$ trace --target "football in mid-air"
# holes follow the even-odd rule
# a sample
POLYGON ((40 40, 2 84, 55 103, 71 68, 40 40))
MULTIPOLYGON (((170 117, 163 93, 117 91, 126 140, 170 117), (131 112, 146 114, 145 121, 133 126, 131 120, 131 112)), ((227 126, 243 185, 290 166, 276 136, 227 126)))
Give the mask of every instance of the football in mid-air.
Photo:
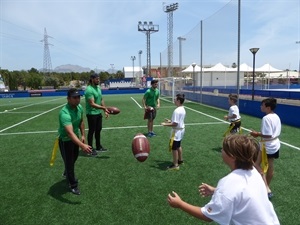
POLYGON ((148 140, 145 135, 144 135, 140 133, 136 134, 132 141, 132 152, 134 156, 139 162, 143 162, 148 158, 150 151, 150 145, 148 140))
POLYGON ((106 107, 109 112, 109 114, 115 115, 120 113, 120 112, 119 108, 112 106, 108 107, 106 107))

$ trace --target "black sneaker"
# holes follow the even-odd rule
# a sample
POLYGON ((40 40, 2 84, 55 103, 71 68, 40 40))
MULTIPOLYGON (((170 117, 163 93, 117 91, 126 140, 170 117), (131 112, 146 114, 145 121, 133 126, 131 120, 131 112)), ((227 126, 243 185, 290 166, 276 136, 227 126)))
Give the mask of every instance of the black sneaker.
POLYGON ((180 165, 184 164, 184 161, 182 160, 178 160, 178 165, 180 165))
POLYGON ((95 151, 100 152, 105 152, 109 150, 107 149, 102 147, 100 148, 99 148, 95 151))
POLYGON ((179 170, 179 166, 175 166, 173 163, 172 165, 168 166, 167 169, 168 170, 179 170))
POLYGON ((78 187, 74 187, 76 188, 71 188, 71 192, 76 195, 80 195, 80 189, 79 191, 78 187))
POLYGON ((93 149, 91 155, 93 156, 97 156, 98 153, 97 152, 95 149, 93 149))

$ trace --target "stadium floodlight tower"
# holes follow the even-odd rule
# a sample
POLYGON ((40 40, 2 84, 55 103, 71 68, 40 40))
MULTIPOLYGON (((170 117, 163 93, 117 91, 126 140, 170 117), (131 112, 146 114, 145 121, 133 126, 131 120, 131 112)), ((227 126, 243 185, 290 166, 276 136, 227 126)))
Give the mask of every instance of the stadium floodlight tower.
POLYGON ((140 20, 138 23, 138 31, 142 32, 146 34, 146 42, 147 50, 146 48, 147 56, 147 71, 146 75, 152 76, 151 75, 151 62, 150 45, 150 34, 154 33, 159 31, 159 25, 154 25, 152 21, 151 21, 148 23, 145 21, 143 24, 140 20))
POLYGON ((162 8, 164 8, 164 12, 166 12, 168 16, 167 19, 167 37, 168 55, 168 76, 170 77, 171 75, 173 63, 173 12, 178 9, 178 3, 172 3, 174 4, 167 5, 162 8))

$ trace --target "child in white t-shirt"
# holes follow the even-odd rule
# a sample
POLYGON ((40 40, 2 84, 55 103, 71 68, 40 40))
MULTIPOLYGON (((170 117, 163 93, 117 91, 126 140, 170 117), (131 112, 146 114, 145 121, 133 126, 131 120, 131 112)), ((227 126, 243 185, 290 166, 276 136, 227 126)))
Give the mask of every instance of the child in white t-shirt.
POLYGON ((231 224, 238 225, 269 224, 267 225, 280 225, 279 221, 272 204, 267 197, 267 191, 264 182, 259 173, 254 166, 259 150, 259 146, 257 142, 254 138, 248 136, 233 134, 225 137, 223 141, 222 157, 224 162, 229 166, 231 172, 220 180, 216 188, 204 183, 199 186, 199 191, 202 196, 212 196, 211 201, 202 207, 195 206, 183 201, 177 193, 173 191, 168 197, 168 201, 171 207, 178 208, 199 219, 209 222, 214 221, 220 224, 227 225, 231 224))
POLYGON ((225 136, 231 133, 232 134, 237 133, 241 133, 241 117, 240 115, 238 106, 236 105, 238 98, 239 97, 235 94, 229 94, 228 98, 228 102, 230 106, 228 113, 228 115, 226 115, 225 114, 224 119, 230 122, 230 125, 224 135, 225 136))
POLYGON ((278 115, 274 111, 277 105, 277 100, 273 98, 265 98, 261 103, 261 111, 266 114, 262 119, 261 128, 260 132, 255 131, 251 131, 250 134, 255 137, 261 137, 261 150, 259 154, 256 162, 256 166, 262 174, 265 181, 268 192, 268 197, 271 198, 274 196, 270 188, 270 184, 274 173, 274 159, 280 158, 279 157, 280 142, 279 138, 281 131, 281 121, 278 115))
POLYGON ((185 99, 185 95, 183 94, 177 94, 175 100, 174 98, 174 102, 177 107, 173 112, 171 120, 166 119, 166 122, 161 123, 161 125, 166 126, 172 127, 169 144, 169 150, 172 151, 173 159, 173 163, 169 166, 166 168, 169 170, 179 170, 179 165, 184 163, 183 162, 182 151, 181 142, 183 138, 185 130, 185 126, 184 121, 186 114, 186 112, 183 105, 185 99))

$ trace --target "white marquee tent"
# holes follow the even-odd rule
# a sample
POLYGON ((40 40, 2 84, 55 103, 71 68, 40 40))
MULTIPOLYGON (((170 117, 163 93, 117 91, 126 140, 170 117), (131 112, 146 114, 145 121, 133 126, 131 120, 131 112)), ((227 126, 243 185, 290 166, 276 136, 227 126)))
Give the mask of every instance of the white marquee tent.
POLYGON ((194 71, 195 69, 195 72, 200 72, 201 71, 201 67, 197 65, 196 64, 194 69, 192 65, 189 66, 185 69, 181 71, 184 73, 190 73, 194 71))
POLYGON ((264 65, 260 67, 255 69, 256 72, 278 72, 283 71, 278 69, 277 69, 273 67, 269 64, 264 64, 264 65))
POLYGON ((221 72, 232 71, 231 68, 229 68, 225 66, 221 63, 219 63, 214 66, 209 68, 205 68, 204 71, 207 72, 221 72))

